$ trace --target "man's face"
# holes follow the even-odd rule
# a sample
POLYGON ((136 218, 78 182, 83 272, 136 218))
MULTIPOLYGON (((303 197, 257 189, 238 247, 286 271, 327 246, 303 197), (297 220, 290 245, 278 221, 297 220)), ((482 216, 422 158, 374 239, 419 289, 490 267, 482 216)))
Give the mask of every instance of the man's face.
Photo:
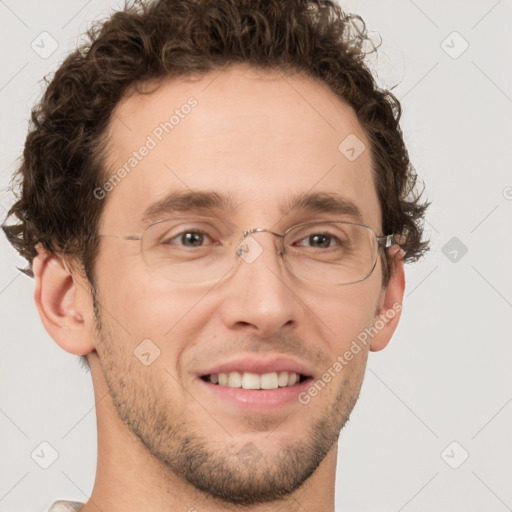
MULTIPOLYGON (((345 286, 319 285, 298 280, 284 266, 275 249, 277 238, 268 232, 253 235, 264 251, 251 263, 240 260, 234 272, 217 284, 176 283, 151 270, 141 254, 141 242, 102 237, 96 268, 99 317, 96 348, 107 385, 120 418, 168 468, 200 489, 230 502, 247 503, 272 500, 299 487, 310 476, 334 444, 358 397, 369 348, 364 348, 305 406, 296 397, 318 379, 350 346, 359 333, 371 325, 382 294, 380 260, 368 280, 345 286), (262 374, 288 370, 302 374, 309 379, 291 386, 270 390, 248 390, 207 382, 207 375, 238 370, 262 374), (133 354, 142 341, 153 359, 153 343, 161 354, 148 366, 133 354)), ((277 73, 258 73, 245 67, 234 67, 190 80, 183 78, 165 81, 148 95, 132 94, 119 105, 111 122, 107 162, 112 173, 124 165, 151 137, 156 143, 109 194, 98 232, 109 235, 141 234, 149 222, 142 220, 144 210, 173 191, 212 192, 230 196, 239 208, 229 213, 217 208, 204 211, 177 212, 226 218, 243 230, 259 227, 281 233, 294 224, 322 219, 354 221, 347 215, 296 210, 282 211, 291 198, 310 193, 334 193, 354 203, 362 213, 362 222, 381 234, 381 215, 372 176, 369 143, 352 110, 341 102, 326 86, 298 76, 282 78, 277 73), (356 136, 368 148, 353 162, 338 150, 339 144, 351 134, 356 136), (154 130, 192 97, 198 102, 169 132, 154 130)), ((172 217, 176 212, 169 211, 158 218, 172 217)))

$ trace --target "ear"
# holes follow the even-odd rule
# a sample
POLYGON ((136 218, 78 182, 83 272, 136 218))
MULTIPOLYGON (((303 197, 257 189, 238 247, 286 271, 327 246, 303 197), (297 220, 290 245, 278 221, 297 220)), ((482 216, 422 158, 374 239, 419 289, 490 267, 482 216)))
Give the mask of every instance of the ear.
POLYGON ((379 351, 385 348, 390 341, 398 325, 401 314, 403 298, 405 286, 404 265, 403 261, 404 251, 397 245, 389 249, 389 256, 391 259, 391 276, 387 287, 381 292, 373 326, 376 332, 372 339, 370 347, 370 351, 379 351))
POLYGON ((90 314, 87 307, 88 288, 80 282, 79 276, 73 276, 63 258, 49 252, 39 244, 36 248, 38 253, 34 259, 32 267, 35 280, 34 298, 42 322, 47 331, 60 347, 71 354, 84 355, 90 352, 96 347, 86 320, 90 314))

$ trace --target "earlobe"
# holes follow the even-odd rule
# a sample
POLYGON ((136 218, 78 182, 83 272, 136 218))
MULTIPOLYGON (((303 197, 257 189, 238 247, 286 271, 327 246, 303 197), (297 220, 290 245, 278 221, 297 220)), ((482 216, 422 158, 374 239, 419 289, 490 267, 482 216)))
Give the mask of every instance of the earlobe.
POLYGON ((81 299, 85 292, 76 281, 63 258, 49 252, 40 246, 36 248, 38 253, 33 262, 33 270, 35 281, 34 299, 41 319, 44 326, 52 338, 66 351, 76 355, 83 355, 89 353, 95 348, 90 336, 85 319, 84 303, 81 299))
POLYGON ((371 342, 370 351, 378 351, 384 349, 389 343, 398 325, 401 314, 405 286, 404 265, 403 260, 404 252, 397 246, 390 249, 390 256, 393 260, 390 279, 388 285, 381 295, 374 322, 374 328, 376 333, 371 342))

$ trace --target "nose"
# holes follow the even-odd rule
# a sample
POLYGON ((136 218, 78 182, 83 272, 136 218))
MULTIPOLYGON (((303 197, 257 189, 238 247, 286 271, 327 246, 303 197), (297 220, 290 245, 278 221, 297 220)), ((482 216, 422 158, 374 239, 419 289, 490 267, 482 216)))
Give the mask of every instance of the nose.
POLYGON ((237 251, 239 258, 235 271, 224 284, 225 295, 221 308, 221 316, 224 323, 229 329, 246 330, 251 330, 262 336, 272 336, 286 329, 292 329, 296 324, 300 307, 300 303, 292 290, 293 279, 285 267, 278 250, 281 241, 270 233, 252 233, 238 246, 237 251))

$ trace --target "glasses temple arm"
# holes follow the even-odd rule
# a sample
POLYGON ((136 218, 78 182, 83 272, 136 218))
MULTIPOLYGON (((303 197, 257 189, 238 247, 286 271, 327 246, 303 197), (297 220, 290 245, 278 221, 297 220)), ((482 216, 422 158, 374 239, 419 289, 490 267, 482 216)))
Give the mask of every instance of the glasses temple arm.
POLYGON ((379 245, 380 246, 386 249, 391 247, 392 246, 396 243, 398 243, 396 239, 394 234, 389 235, 377 236, 377 238, 379 245))

